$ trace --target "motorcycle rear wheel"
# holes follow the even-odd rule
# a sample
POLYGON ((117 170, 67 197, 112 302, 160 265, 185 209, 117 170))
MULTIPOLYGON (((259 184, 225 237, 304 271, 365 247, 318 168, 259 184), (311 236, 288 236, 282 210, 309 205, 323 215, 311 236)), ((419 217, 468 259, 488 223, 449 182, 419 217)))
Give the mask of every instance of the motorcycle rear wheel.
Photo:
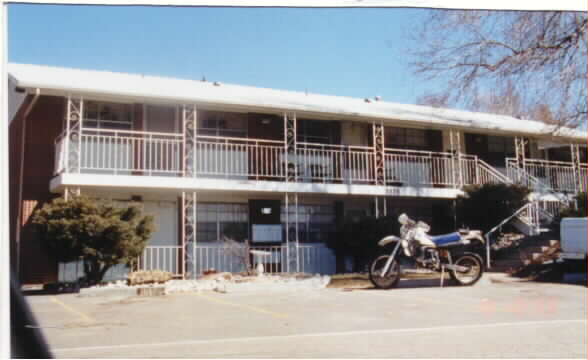
POLYGON ((390 257, 389 255, 382 255, 374 260, 371 265, 369 269, 369 278, 373 285, 378 288, 383 289, 389 289, 397 286, 400 279, 400 267, 399 263, 395 260, 393 260, 385 276, 381 276, 383 270, 387 262, 390 257))
POLYGON ((484 268, 483 261, 480 257, 475 254, 471 253, 465 253, 457 258, 454 262, 454 264, 468 268, 468 270, 463 272, 455 270, 449 272, 451 278, 459 284, 463 286, 470 286, 476 283, 482 276, 484 268))

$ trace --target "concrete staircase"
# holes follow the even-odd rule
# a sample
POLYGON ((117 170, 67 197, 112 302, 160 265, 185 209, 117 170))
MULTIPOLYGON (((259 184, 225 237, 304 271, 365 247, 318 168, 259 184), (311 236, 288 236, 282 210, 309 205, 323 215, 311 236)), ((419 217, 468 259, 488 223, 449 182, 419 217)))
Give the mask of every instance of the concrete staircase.
POLYGON ((499 240, 492 265, 488 271, 493 272, 504 272, 513 273, 521 270, 528 266, 552 263, 556 259, 560 249, 560 243, 557 237, 552 233, 544 233, 534 236, 523 236, 517 241, 500 248, 501 241, 499 240))

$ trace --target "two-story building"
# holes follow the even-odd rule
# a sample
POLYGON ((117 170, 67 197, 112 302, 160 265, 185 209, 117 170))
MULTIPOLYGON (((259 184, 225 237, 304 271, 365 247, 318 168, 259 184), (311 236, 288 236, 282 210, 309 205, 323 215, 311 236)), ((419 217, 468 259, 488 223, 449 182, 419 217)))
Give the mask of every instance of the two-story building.
MULTIPOLYGON (((224 246, 226 237, 241 242, 247 239, 252 246, 273 253, 265 262, 269 271, 335 272, 335 257, 324 241, 336 235, 336 227, 345 217, 364 214, 389 215, 404 212, 433 224, 433 231, 449 231, 454 225, 452 204, 466 184, 523 182, 535 188, 541 211, 554 214, 563 198, 587 188, 586 144, 586 132, 564 128, 555 129, 539 122, 497 115, 385 102, 377 98, 360 99, 231 85, 222 83, 9 63, 10 121, 10 192, 12 261, 23 283, 55 281, 61 268, 44 253, 29 224, 32 212, 57 195, 73 196, 80 193, 102 199, 143 202, 145 211, 155 216, 158 229, 136 266, 142 269, 162 269, 187 278, 210 268, 225 271, 243 270, 224 246)), ((533 227, 533 216, 526 217, 529 227, 533 227)))

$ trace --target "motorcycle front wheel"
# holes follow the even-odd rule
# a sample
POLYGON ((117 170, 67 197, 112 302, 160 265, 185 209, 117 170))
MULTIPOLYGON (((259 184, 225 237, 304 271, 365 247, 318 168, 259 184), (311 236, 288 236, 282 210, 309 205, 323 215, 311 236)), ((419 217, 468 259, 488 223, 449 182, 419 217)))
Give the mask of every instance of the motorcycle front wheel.
POLYGON ((375 259, 372 263, 369 269, 369 278, 373 285, 378 288, 383 289, 389 289, 393 287, 397 286, 400 279, 400 267, 397 261, 393 260, 386 274, 382 277, 382 272, 387 262, 390 257, 389 255, 384 255, 375 259))
POLYGON ((465 286, 469 286, 475 284, 481 277, 483 273, 483 263, 482 259, 478 256, 474 254, 470 253, 465 253, 457 258, 454 262, 454 264, 463 267, 468 270, 462 271, 458 271, 456 270, 450 271, 450 277, 461 285, 465 286))

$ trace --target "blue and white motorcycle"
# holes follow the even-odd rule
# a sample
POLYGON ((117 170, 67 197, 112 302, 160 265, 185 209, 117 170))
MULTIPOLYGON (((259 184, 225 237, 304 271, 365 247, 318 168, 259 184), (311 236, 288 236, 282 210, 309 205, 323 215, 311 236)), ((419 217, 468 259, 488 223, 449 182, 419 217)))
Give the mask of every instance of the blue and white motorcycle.
POLYGON ((461 230, 450 234, 435 236, 428 235, 430 228, 427 224, 421 221, 417 222, 409 218, 406 214, 401 214, 398 219, 401 225, 400 237, 392 235, 384 237, 378 244, 383 247, 392 244, 392 250, 390 254, 377 257, 371 264, 369 274, 370 281, 378 288, 388 289, 396 286, 402 276, 410 273, 423 274, 432 274, 436 273, 443 274, 446 270, 452 279, 461 285, 474 285, 481 277, 484 270, 484 262, 479 253, 483 248, 485 241, 481 231, 471 230, 461 230))

